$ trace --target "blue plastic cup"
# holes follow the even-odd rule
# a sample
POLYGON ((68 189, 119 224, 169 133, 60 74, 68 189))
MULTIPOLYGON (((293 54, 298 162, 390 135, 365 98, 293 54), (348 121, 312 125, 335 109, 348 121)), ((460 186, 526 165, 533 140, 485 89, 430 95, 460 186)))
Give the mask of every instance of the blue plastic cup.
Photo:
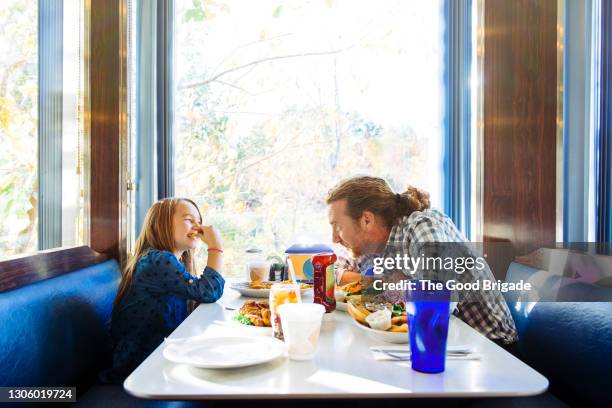
MULTIPOLYGON (((450 292, 447 288, 434 289, 430 287, 422 288, 421 281, 417 281, 416 289, 407 291, 407 301, 406 305, 409 328, 409 334, 411 353, 411 361, 412 369, 426 373, 437 373, 445 371, 446 349, 448 335, 450 292)), ((442 282, 430 281, 437 284, 442 282)))

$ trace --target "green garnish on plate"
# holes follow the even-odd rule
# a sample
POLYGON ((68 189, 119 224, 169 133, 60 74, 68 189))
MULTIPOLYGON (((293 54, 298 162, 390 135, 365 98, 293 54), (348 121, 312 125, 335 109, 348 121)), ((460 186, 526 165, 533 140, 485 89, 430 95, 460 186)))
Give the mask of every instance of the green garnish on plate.
POLYGON ((392 308, 392 316, 399 316, 401 315, 405 312, 405 308, 400 304, 394 304, 392 308))
POLYGON ((253 324, 250 319, 239 313, 233 319, 245 325, 249 325, 253 326, 253 324))

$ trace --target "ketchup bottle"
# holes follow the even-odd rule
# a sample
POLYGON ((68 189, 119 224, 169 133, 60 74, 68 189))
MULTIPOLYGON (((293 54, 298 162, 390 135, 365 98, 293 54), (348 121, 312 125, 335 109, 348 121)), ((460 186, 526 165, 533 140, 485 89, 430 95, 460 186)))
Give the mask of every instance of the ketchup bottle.
POLYGON ((325 308, 326 313, 330 313, 334 311, 336 307, 335 294, 335 281, 334 264, 337 259, 336 255, 332 252, 327 252, 325 253, 320 253, 313 256, 312 255, 311 262, 314 268, 314 280, 313 284, 314 288, 314 303, 322 304, 325 308))

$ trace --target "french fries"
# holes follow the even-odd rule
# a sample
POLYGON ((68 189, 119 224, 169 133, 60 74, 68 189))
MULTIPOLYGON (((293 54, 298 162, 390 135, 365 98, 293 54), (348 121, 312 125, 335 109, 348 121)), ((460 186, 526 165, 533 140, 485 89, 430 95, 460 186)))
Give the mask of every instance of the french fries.
POLYGON ((362 301, 362 295, 347 295, 345 298, 345 302, 347 302, 350 300, 352 300, 356 302, 361 303, 362 301))
POLYGON ((347 303, 347 310, 350 315, 361 324, 368 325, 365 319, 370 313, 367 309, 357 302, 350 299, 347 303))
MULTIPOLYGON (((249 282, 249 287, 252 289, 270 289, 272 285, 277 283, 282 284, 288 284, 293 282, 288 280, 287 281, 275 282, 252 282, 254 281, 249 282)), ((308 289, 314 287, 312 286, 314 285, 310 284, 301 283, 300 286, 300 290, 308 289)))
POLYGON ((408 331, 408 327, 407 323, 403 323, 405 324, 397 325, 393 325, 386 331, 395 332, 402 332, 407 333, 408 331))
MULTIPOLYGON (((347 300, 347 311, 355 320, 367 327, 370 327, 365 318, 372 312, 365 307, 361 302, 360 295, 358 301, 354 295, 351 299, 347 300)), ((385 331, 394 332, 408 333, 407 316, 404 311, 402 315, 391 317, 391 327, 385 331)))
POLYGON ((392 325, 398 325, 407 324, 407 316, 405 315, 399 315, 401 316, 392 317, 391 321, 392 325))

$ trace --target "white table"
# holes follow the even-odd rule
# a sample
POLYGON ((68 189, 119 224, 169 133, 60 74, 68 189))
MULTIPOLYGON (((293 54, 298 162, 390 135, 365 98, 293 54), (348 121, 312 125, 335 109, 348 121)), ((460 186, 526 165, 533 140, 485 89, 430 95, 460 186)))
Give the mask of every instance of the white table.
MULTIPOLYGON (((124 387, 128 393, 140 398, 163 399, 276 399, 359 398, 474 397, 530 396, 544 392, 548 386, 547 379, 512 355, 458 319, 453 317, 451 337, 462 344, 470 344, 483 359, 475 361, 447 360, 445 372, 437 374, 424 374, 410 369, 410 362, 376 361, 368 347, 390 344, 375 340, 354 325, 349 315, 336 310, 334 321, 323 325, 319 341, 319 348, 314 360, 305 362, 293 361, 283 357, 268 363, 250 367, 221 370, 200 369, 168 362, 162 355, 163 343, 125 380, 124 387)), ((245 300, 239 293, 226 287, 225 294, 218 303, 201 305, 172 333, 171 338, 181 338, 203 334, 208 335, 244 334, 256 329, 230 321, 236 311, 226 307, 239 308, 245 300)))

